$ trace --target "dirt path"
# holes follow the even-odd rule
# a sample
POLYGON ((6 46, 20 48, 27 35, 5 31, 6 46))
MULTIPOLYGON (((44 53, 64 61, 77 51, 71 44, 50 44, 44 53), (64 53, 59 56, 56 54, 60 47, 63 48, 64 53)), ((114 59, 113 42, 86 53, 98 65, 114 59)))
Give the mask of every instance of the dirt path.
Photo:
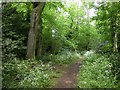
POLYGON ((81 64, 81 60, 77 60, 76 62, 71 64, 63 70, 63 72, 62 76, 58 79, 56 84, 54 88, 76 88, 77 79, 77 75, 79 71, 79 67, 81 64))

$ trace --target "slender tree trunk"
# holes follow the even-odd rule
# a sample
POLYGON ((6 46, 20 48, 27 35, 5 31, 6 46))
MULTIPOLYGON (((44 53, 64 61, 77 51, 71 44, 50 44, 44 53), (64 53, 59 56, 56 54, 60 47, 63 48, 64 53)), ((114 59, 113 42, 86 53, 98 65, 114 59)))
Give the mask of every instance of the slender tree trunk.
POLYGON ((113 52, 118 52, 118 46, 117 41, 118 43, 118 38, 117 25, 117 14, 115 10, 114 12, 116 13, 112 15, 115 17, 112 17, 113 22, 112 23, 113 36, 113 52))
POLYGON ((41 32, 42 31, 40 27, 41 27, 42 23, 40 23, 42 11, 43 11, 43 8, 45 4, 45 2, 36 2, 34 3, 33 4, 33 9, 31 17, 31 26, 28 37, 27 53, 27 56, 26 54, 27 58, 31 59, 36 57, 35 56, 36 43, 38 40, 36 39, 41 39, 38 37, 41 37, 37 35, 39 35, 39 30, 41 32))
POLYGON ((114 41, 114 49, 113 47, 114 52, 118 52, 118 46, 117 44, 118 40, 118 36, 117 38, 118 34, 119 33, 115 32, 114 41))
POLYGON ((43 15, 41 15, 46 3, 45 2, 40 4, 41 8, 41 12, 39 16, 40 16, 39 19, 39 24, 41 24, 37 26, 41 26, 39 28, 38 36, 38 40, 37 47, 38 47, 37 52, 37 57, 40 57, 42 53, 42 17, 41 16, 43 15))
MULTIPOLYGON (((116 31, 116 27, 115 23, 116 21, 116 17, 115 13, 113 14, 111 14, 111 34, 112 46, 112 51, 115 52, 116 50, 116 46, 115 48, 116 42, 115 44, 116 39, 115 41, 116 37, 115 39, 116 34, 115 36, 116 31)), ((114 12, 114 11, 113 10, 113 12, 114 12)))
POLYGON ((31 25, 30 23, 31 26, 28 37, 27 51, 27 58, 29 58, 30 59, 35 57, 35 36, 36 26, 35 28, 36 20, 36 8, 34 8, 32 12, 31 19, 31 25))

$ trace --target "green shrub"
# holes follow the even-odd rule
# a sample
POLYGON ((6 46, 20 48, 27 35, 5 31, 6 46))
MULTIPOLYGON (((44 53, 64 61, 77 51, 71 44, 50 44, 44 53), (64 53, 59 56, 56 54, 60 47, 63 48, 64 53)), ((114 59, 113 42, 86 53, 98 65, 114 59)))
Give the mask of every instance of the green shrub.
POLYGON ((38 88, 51 87, 53 84, 54 83, 50 80, 54 77, 52 76, 55 75, 55 72, 52 71, 52 68, 50 63, 46 64, 43 64, 43 62, 35 60, 23 60, 13 59, 15 60, 11 60, 11 62, 3 63, 3 87, 10 88, 38 88))
POLYGON ((81 69, 80 70, 79 74, 78 75, 78 87, 81 88, 111 88, 115 87, 116 78, 112 75, 111 69, 112 65, 109 61, 109 59, 104 57, 105 56, 96 55, 94 55, 88 58, 87 59, 83 64, 81 69))
POLYGON ((58 54, 53 61, 57 63, 66 64, 68 64, 75 60, 79 59, 80 55, 80 54, 73 52, 68 52, 66 53, 58 55, 60 54, 58 54))
POLYGON ((116 86, 120 88, 120 53, 111 53, 113 54, 109 55, 110 61, 111 62, 113 66, 112 67, 112 73, 115 75, 113 76, 117 76, 116 77, 118 84, 117 82, 118 85, 116 86))
POLYGON ((50 71, 47 71, 50 70, 51 72, 50 67, 49 69, 47 68, 49 67, 43 67, 39 66, 40 67, 35 67, 34 70, 30 70, 29 74, 25 76, 23 80, 19 82, 19 86, 20 85, 19 87, 25 87, 26 89, 26 87, 37 88, 39 87, 40 88, 50 87, 51 83, 49 72, 50 71), (47 69, 47 70, 44 69, 47 69))
POLYGON ((52 61, 54 63, 64 64, 68 64, 75 60, 79 59, 80 55, 79 53, 75 52, 61 52, 61 53, 56 55, 52 54, 44 56, 42 59, 44 61, 52 61))

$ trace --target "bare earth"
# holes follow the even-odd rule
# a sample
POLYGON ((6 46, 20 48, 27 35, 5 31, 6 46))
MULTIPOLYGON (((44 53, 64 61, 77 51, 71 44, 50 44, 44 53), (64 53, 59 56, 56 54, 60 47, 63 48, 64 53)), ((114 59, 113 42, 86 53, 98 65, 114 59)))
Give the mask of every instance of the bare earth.
POLYGON ((64 70, 62 71, 63 73, 61 77, 59 78, 58 79, 56 84, 54 88, 76 88, 77 80, 77 75, 79 71, 79 68, 81 67, 79 67, 81 63, 81 60, 80 60, 76 61, 76 62, 69 65, 68 67, 62 69, 64 70))

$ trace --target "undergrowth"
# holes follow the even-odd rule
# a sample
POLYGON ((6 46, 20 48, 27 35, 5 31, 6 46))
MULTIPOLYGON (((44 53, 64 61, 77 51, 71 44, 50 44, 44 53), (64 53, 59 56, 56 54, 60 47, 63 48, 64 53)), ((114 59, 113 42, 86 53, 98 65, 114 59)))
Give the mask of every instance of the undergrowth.
POLYGON ((60 64, 68 64, 80 58, 80 53, 74 52, 68 52, 64 51, 60 53, 55 55, 55 54, 44 55, 42 58, 42 60, 47 62, 50 61, 53 63, 60 64))
POLYGON ((13 59, 15 60, 11 60, 10 62, 3 63, 3 88, 43 88, 52 87, 53 83, 54 82, 50 79, 54 79, 52 78, 56 75, 55 72, 53 72, 52 68, 50 63, 45 64, 44 65, 42 61, 32 60, 25 60, 13 59))
POLYGON ((78 75, 78 85, 77 83, 78 88, 112 88, 116 87, 115 82, 116 84, 116 77, 114 76, 113 75, 111 71, 112 64, 109 62, 109 58, 107 58, 103 56, 95 54, 87 58, 86 59, 83 64, 78 75))
POLYGON ((59 75, 60 74, 56 71, 55 71, 53 66, 51 65, 56 64, 56 65, 61 64, 68 64, 72 62, 80 57, 80 54, 73 52, 62 52, 62 53, 55 55, 51 54, 45 55, 44 56, 37 60, 21 60, 17 58, 11 59, 3 62, 3 69, 2 73, 3 79, 3 88, 48 88, 53 87, 55 82, 54 83, 54 79, 58 77, 59 75))

